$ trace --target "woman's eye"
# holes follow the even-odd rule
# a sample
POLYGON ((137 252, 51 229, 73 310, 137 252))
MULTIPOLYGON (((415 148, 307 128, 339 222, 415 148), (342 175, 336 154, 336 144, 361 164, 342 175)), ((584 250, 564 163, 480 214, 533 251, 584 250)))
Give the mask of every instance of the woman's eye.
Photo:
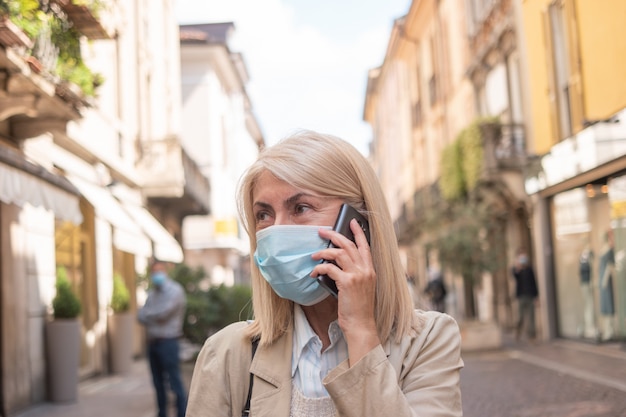
POLYGON ((255 214, 255 218, 257 222, 260 222, 267 221, 267 220, 270 216, 268 212, 264 211, 260 211, 255 214))
POLYGON ((294 208, 294 213, 297 215, 305 213, 310 207, 308 205, 302 204, 297 204, 294 208))

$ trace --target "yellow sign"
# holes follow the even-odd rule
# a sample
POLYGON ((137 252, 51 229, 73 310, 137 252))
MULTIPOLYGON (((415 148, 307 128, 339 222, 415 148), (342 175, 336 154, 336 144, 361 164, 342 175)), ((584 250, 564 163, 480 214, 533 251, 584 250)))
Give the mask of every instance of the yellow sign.
POLYGON ((214 232, 216 236, 229 236, 236 237, 238 234, 238 226, 236 218, 232 217, 231 218, 221 219, 216 219, 214 222, 214 232))

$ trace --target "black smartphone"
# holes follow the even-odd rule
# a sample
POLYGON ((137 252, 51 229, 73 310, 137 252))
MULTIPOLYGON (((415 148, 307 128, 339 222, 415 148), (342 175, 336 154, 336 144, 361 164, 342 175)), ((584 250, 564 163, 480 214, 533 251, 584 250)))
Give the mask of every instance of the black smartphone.
MULTIPOLYGON (((350 205, 344 203, 341 208, 333 229, 334 230, 345 236, 353 242, 355 242, 355 238, 350 228, 350 222, 352 219, 356 219, 364 233, 366 237, 368 244, 370 243, 370 235, 369 224, 366 218, 350 205)), ((320 275, 317 279, 320 284, 336 298, 338 297, 338 290, 333 279, 326 275, 320 275)), ((329 248, 336 247, 331 241, 328 246, 329 248)), ((333 262, 324 260, 323 262, 333 262)))

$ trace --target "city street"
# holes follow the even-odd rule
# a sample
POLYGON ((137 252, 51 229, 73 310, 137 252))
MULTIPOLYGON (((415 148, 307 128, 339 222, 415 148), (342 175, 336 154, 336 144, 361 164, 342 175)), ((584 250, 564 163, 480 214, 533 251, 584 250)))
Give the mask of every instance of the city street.
POLYGON ((571 342, 555 342, 548 345, 512 347, 495 352, 464 354, 465 366, 461 376, 464 416, 471 417, 626 417, 626 354, 618 345, 599 347, 571 342))
MULTIPOLYGON (((620 343, 598 345, 560 340, 548 343, 529 344, 506 341, 503 349, 486 352, 469 352, 464 354, 465 366, 461 375, 464 417, 626 417, 626 352, 620 343)), ((144 360, 139 360, 134 363, 132 371, 125 375, 90 379, 81 383, 78 403, 73 404, 43 404, 27 410, 15 417, 154 417, 155 411, 148 367, 144 360)), ((186 363, 182 368, 188 384, 191 375, 192 363, 186 363)))

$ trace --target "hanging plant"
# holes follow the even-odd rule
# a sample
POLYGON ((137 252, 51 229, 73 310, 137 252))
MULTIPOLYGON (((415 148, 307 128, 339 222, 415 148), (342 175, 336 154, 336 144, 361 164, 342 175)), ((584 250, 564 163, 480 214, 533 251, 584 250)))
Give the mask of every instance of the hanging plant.
POLYGON ((464 176, 464 184, 467 191, 470 192, 475 188, 481 176, 482 172, 484 159, 483 144, 483 138, 479 120, 475 121, 461 133, 459 140, 460 152, 463 156, 461 163, 464 176))
POLYGON ((486 123, 498 123, 497 118, 490 117, 488 118, 478 118, 467 127, 460 132, 454 142, 449 145, 442 151, 441 160, 441 174, 439 182, 439 187, 445 200, 452 201, 457 200, 466 196, 474 190, 478 184, 482 175, 484 160, 484 139, 481 126, 486 123))
POLYGON ((443 198, 449 201, 459 199, 465 195, 465 183, 460 152, 459 141, 457 140, 443 148, 441 159, 441 176, 439 181, 439 185, 443 198))

